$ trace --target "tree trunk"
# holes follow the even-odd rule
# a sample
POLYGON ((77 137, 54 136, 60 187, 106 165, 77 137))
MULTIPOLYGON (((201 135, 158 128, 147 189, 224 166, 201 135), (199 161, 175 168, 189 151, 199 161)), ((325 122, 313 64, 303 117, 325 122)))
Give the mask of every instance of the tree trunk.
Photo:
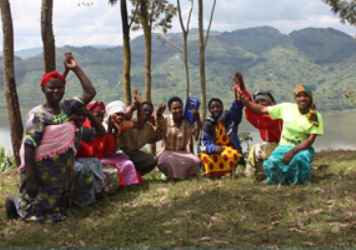
POLYGON ((200 54, 199 52, 200 58, 200 72, 201 92, 201 96, 203 115, 203 119, 207 118, 206 117, 207 111, 206 85, 206 78, 205 57, 205 40, 204 36, 203 19, 203 0, 198 0, 198 16, 199 36, 199 48, 200 54))
POLYGON ((144 29, 145 45, 145 56, 144 75, 145 88, 144 92, 145 100, 146 100, 151 102, 152 98, 151 97, 151 91, 152 85, 151 87, 152 81, 151 71, 152 57, 152 32, 151 28, 148 24, 144 29))
POLYGON ((190 73, 189 66, 188 49, 188 33, 185 32, 183 35, 183 59, 185 68, 186 80, 186 98, 188 98, 190 94, 190 73))
POLYGON ((49 72, 56 69, 55 54, 55 41, 54 37, 52 24, 53 6, 53 0, 42 0, 41 15, 41 30, 43 46, 43 50, 44 64, 45 72, 49 72))
POLYGON ((125 101, 127 105, 131 104, 131 73, 130 75, 131 69, 131 58, 130 37, 130 29, 128 21, 127 2, 126 0, 121 0, 121 15, 122 19, 123 39, 123 74, 122 78, 123 86, 123 90, 125 98, 125 101))
POLYGON ((23 132, 23 127, 21 117, 21 113, 18 98, 16 87, 14 68, 14 49, 13 28, 11 12, 10 6, 8 0, 1 0, 0 3, 2 23, 3 35, 3 62, 4 84, 4 88, 6 103, 8 114, 10 126, 12 147, 16 163, 18 166, 20 163, 19 150, 20 150, 23 132))
POLYGON ((151 71, 152 49, 152 27, 149 19, 150 19, 148 12, 148 6, 146 0, 141 0, 140 2, 140 6, 141 24, 144 32, 145 48, 145 53, 144 74, 144 96, 146 101, 151 101, 151 71))
POLYGON ((181 7, 180 0, 177 0, 177 6, 179 21, 181 27, 183 39, 183 60, 185 69, 186 81, 186 98, 188 98, 190 94, 190 73, 189 68, 188 47, 188 36, 190 29, 190 24, 193 8, 193 0, 191 1, 191 5, 188 16, 187 21, 186 28, 183 20, 182 11, 181 7))

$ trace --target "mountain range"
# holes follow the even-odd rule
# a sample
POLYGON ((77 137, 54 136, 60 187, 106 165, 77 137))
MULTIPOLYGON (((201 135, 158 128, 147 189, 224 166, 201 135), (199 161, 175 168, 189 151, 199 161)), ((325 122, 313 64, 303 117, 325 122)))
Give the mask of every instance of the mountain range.
MULTIPOLYGON (((346 98, 344 93, 355 88, 356 78, 356 41, 352 36, 331 28, 308 28, 294 31, 289 34, 284 34, 272 27, 265 26, 238 30, 227 32, 212 32, 208 42, 207 54, 207 84, 209 97, 217 96, 222 98, 227 103, 232 99, 231 86, 233 73, 239 71, 244 74, 246 85, 251 91, 264 90, 270 90, 279 102, 293 100, 293 88, 296 83, 304 83, 313 88, 315 95, 314 99, 318 107, 323 110, 340 110, 354 107, 352 103, 346 98)), ((122 47, 113 47, 100 45, 83 47, 65 46, 57 49, 57 65, 59 70, 63 70, 62 64, 64 51, 72 51, 92 80, 97 89, 99 99, 110 101, 121 97, 121 65, 122 47)), ((171 95, 178 95, 184 98, 185 84, 184 68, 181 56, 181 33, 170 33, 164 36, 153 34, 153 65, 152 69, 153 85, 153 99, 155 103, 166 101, 171 95)), ((23 105, 30 106, 40 103, 42 97, 38 84, 43 68, 43 61, 40 47, 16 52, 15 68, 20 100, 23 105)), ((143 89, 144 38, 140 36, 132 40, 132 87, 143 89)), ((199 95, 200 86, 199 79, 199 55, 197 30, 192 30, 190 34, 189 43, 192 89, 192 95, 199 95)), ((74 77, 70 76, 68 96, 79 94, 80 88, 74 77)))

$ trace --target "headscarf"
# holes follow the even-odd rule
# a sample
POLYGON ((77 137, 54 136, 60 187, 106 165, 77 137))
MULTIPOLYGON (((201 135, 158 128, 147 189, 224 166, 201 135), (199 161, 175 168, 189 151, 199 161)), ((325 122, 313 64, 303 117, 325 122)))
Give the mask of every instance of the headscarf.
POLYGON ((110 116, 116 113, 125 113, 126 111, 126 106, 124 102, 117 100, 119 101, 114 101, 106 105, 105 111, 104 124, 104 125, 108 126, 108 123, 110 116))
POLYGON ((271 104, 275 104, 275 100, 273 96, 270 92, 266 91, 260 91, 256 93, 253 95, 253 99, 256 103, 259 100, 264 100, 270 103, 271 104))
POLYGON ((50 80, 57 79, 62 81, 65 82, 65 79, 63 75, 57 71, 55 70, 51 71, 47 73, 44 73, 42 76, 40 84, 45 87, 46 85, 47 87, 47 85, 50 80))
POLYGON ((211 114, 211 117, 212 119, 217 121, 222 119, 224 117, 225 111, 224 113, 224 108, 223 101, 219 98, 211 98, 208 103, 208 108, 210 112, 210 106, 211 106, 213 102, 217 102, 221 105, 222 109, 220 115, 219 113, 219 117, 213 117, 211 114))
POLYGON ((310 105, 308 113, 306 115, 308 119, 313 125, 318 126, 319 126, 319 122, 318 120, 316 107, 314 103, 313 102, 313 97, 311 88, 306 86, 303 84, 297 84, 294 90, 294 93, 296 97, 298 94, 303 92, 310 97, 311 101, 311 105, 310 105))
POLYGON ((92 112, 95 111, 100 112, 100 111, 104 112, 106 107, 105 106, 104 102, 100 101, 93 101, 89 103, 86 107, 87 110, 92 112))

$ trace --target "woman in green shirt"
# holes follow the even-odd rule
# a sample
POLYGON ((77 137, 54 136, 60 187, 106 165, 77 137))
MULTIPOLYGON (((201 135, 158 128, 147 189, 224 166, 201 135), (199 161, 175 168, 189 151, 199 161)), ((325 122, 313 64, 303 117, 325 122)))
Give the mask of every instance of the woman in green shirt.
POLYGON ((303 184, 309 181, 311 176, 311 165, 315 152, 312 146, 317 136, 323 134, 324 130, 323 120, 321 114, 317 112, 314 104, 311 90, 306 87, 302 84, 298 84, 294 91, 295 99, 296 103, 282 103, 277 105, 266 107, 253 103, 246 98, 241 92, 239 93, 244 104, 256 113, 269 114, 272 119, 283 119, 283 124, 282 135, 278 146, 267 160, 263 164, 265 174, 267 178, 266 181, 269 184, 303 184))

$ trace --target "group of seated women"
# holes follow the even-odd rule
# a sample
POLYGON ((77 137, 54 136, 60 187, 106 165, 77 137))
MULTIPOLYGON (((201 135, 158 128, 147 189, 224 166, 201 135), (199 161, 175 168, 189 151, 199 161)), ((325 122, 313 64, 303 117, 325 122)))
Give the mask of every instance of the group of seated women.
POLYGON ((216 178, 233 173, 243 154, 238 132, 244 109, 248 121, 259 130, 262 142, 250 148, 245 174, 272 184, 301 184, 310 181, 311 165, 314 153, 312 145, 318 135, 323 134, 323 121, 320 113, 316 111, 311 91, 303 85, 297 85, 294 92, 296 103, 288 103, 276 104, 272 95, 268 92, 260 92, 252 96, 247 90, 241 74, 235 73, 233 88, 235 97, 230 108, 225 112, 223 102, 218 98, 212 98, 208 104, 209 116, 202 123, 199 112, 199 100, 189 97, 186 104, 177 96, 170 98, 167 104, 169 113, 165 115, 166 105, 161 103, 155 112, 153 104, 144 100, 135 92, 133 104, 126 106, 122 101, 114 101, 106 105, 100 101, 92 101, 96 94, 95 88, 72 54, 65 54, 65 74, 53 71, 43 75, 40 85, 45 97, 45 103, 32 109, 29 113, 21 153, 20 179, 19 197, 6 199, 7 217, 12 218, 21 218, 27 221, 48 221, 57 222, 64 219, 67 209, 75 205, 80 207, 92 204, 112 183, 121 188, 142 183, 144 175, 152 171, 156 166, 167 180, 179 180, 201 175, 216 178), (71 71, 76 75, 83 89, 83 96, 62 100, 65 92, 66 74, 71 71), (153 144, 162 141, 157 156, 143 149, 145 145, 153 144), (198 141, 198 149, 195 155, 193 141, 198 141))

